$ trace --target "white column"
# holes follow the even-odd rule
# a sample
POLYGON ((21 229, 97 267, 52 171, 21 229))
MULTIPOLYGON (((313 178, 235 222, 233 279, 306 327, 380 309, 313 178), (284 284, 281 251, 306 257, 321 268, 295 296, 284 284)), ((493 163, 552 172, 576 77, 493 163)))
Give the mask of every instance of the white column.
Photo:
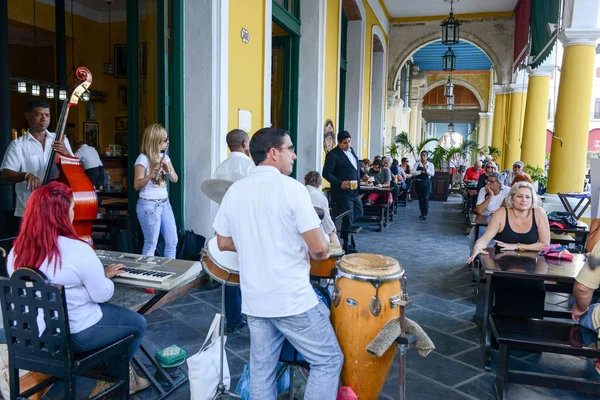
POLYGON ((384 140, 384 129, 385 127, 383 119, 384 88, 385 80, 385 53, 381 52, 373 52, 372 72, 371 91, 370 137, 369 154, 371 159, 376 155, 382 155, 382 151, 384 140))

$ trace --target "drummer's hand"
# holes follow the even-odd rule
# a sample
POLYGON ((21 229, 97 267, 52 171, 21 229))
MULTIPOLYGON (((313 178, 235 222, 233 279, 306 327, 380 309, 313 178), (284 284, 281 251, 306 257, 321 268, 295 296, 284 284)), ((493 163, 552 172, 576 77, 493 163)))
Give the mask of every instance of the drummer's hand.
POLYGON ((125 268, 125 264, 110 264, 104 268, 104 271, 106 278, 111 279, 125 272, 122 270, 125 268))
POLYGON ((350 188, 350 182, 348 181, 342 181, 341 185, 341 189, 344 190, 346 190, 350 188))
POLYGON ((61 154, 70 156, 70 154, 64 142, 62 141, 54 141, 52 145, 52 148, 56 151, 61 154))
POLYGON ((41 182, 39 178, 32 173, 28 173, 26 179, 27 185, 27 189, 32 191, 36 189, 41 186, 41 182))
POLYGON ((587 308, 586 310, 580 310, 577 305, 576 302, 573 306, 572 311, 572 317, 573 321, 577 322, 580 321, 581 316, 586 312, 587 312, 587 308))

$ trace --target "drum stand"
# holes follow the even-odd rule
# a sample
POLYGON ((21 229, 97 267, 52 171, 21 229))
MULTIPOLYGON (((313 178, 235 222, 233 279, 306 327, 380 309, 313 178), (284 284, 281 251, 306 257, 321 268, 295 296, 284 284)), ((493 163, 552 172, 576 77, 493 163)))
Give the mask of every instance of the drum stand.
POLYGON ((220 368, 219 383, 217 387, 215 395, 212 399, 224 398, 226 397, 241 398, 238 394, 228 391, 223 381, 224 369, 224 363, 225 349, 224 351, 225 342, 224 338, 225 332, 225 286, 229 279, 229 274, 225 281, 221 283, 221 307, 220 330, 220 368))

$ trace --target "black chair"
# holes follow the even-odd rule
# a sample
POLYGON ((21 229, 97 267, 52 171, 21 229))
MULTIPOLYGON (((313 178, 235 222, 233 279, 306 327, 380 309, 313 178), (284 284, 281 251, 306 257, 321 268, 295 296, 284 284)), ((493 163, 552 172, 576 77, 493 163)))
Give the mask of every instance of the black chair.
POLYGON ((11 400, 26 398, 40 391, 59 380, 64 381, 64 400, 75 399, 75 376, 82 376, 115 383, 93 399, 98 399, 117 392, 121 399, 129 399, 129 372, 128 347, 134 335, 128 336, 99 349, 84 353, 73 353, 70 347, 70 329, 63 286, 51 284, 42 272, 29 268, 20 268, 12 274, 11 278, 0 278, 0 303, 2 307, 2 316, 6 333, 9 357, 9 373, 11 400), (21 394, 19 382, 19 369, 33 371, 52 376, 21 394), (117 377, 104 375, 99 372, 104 363, 112 359, 119 360, 119 370, 117 377), (40 334, 38 322, 42 314, 46 327, 40 334))

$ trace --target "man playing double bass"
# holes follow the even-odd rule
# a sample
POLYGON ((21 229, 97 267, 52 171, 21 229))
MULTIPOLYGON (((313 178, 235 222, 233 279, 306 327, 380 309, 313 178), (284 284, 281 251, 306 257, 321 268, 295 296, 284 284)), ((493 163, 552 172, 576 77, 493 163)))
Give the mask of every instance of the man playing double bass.
POLYGON ((41 185, 52 149, 64 155, 73 155, 70 145, 66 136, 63 142, 55 141, 56 134, 47 130, 51 120, 49 103, 40 99, 32 99, 27 103, 25 115, 29 128, 26 134, 12 141, 8 147, 1 166, 2 179, 15 183, 16 198, 15 217, 23 217, 25 207, 31 193, 41 185))

